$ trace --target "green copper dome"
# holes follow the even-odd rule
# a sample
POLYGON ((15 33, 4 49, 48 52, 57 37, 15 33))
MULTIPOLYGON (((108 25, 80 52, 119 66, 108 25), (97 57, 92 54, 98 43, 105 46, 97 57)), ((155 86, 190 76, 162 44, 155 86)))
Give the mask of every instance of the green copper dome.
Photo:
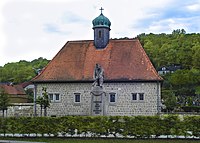
POLYGON ((101 14, 92 21, 93 25, 93 28, 100 27, 105 27, 110 29, 111 24, 110 20, 101 13, 101 14))

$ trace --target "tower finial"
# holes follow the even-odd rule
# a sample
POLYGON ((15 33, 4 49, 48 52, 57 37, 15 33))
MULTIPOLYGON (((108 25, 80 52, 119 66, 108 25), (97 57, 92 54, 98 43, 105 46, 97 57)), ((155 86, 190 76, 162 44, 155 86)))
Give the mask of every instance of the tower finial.
POLYGON ((101 15, 102 13, 103 10, 105 10, 101 7, 102 8, 98 10, 101 10, 101 15))

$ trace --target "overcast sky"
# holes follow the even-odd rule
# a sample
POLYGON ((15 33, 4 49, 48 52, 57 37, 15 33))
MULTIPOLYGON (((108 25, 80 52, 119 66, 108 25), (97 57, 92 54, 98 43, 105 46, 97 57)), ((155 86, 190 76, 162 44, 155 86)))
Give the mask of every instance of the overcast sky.
POLYGON ((111 38, 129 37, 131 38, 143 33, 170 33, 175 29, 185 29, 187 33, 200 33, 200 0, 0 0, 0 67, 9 62, 16 62, 20 60, 24 60, 31 61, 36 58, 43 57, 51 60, 67 41, 72 40, 92 40, 93 38, 92 20, 100 14, 99 8, 103 7, 104 9, 103 14, 111 20, 111 32, 110 34, 111 38))

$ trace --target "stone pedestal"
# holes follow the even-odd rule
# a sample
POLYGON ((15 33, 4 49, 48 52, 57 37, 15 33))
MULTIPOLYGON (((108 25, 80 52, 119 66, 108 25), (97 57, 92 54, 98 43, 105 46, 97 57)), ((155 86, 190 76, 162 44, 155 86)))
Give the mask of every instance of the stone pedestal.
POLYGON ((92 98, 90 99, 92 99, 91 104, 91 115, 94 116, 106 115, 105 110, 105 104, 104 106, 105 102, 104 100, 105 96, 105 93, 103 89, 103 87, 98 86, 94 86, 92 89, 91 94, 92 98))

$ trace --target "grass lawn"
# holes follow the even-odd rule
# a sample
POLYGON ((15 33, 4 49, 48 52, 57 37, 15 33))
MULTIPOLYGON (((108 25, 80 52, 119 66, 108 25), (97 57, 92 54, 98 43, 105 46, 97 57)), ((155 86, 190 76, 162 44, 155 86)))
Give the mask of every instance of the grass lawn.
POLYGON ((0 140, 11 140, 32 141, 36 142, 36 141, 40 142, 55 143, 200 143, 200 140, 196 140, 178 139, 148 139, 144 140, 134 139, 88 139, 88 138, 86 139, 82 138, 84 139, 61 138, 0 138, 0 140))

